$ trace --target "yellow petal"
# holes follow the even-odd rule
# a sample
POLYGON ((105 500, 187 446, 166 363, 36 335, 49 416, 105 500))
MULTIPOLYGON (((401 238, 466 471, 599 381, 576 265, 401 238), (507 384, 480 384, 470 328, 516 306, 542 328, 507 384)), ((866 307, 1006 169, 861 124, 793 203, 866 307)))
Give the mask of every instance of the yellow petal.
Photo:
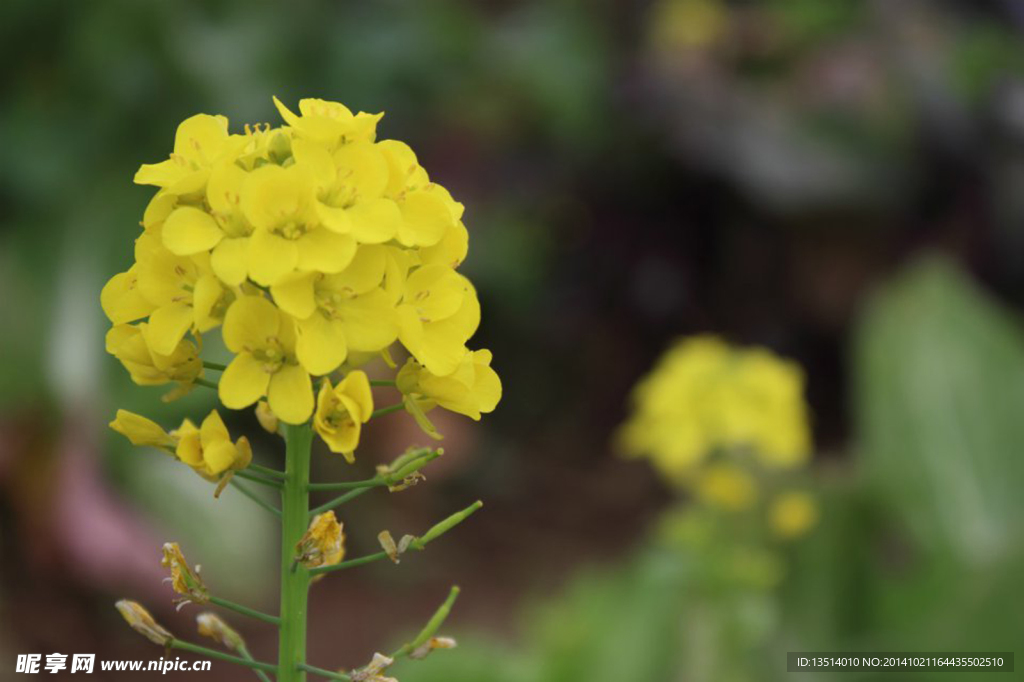
POLYGON ((428 246, 438 243, 453 223, 451 211, 442 198, 426 190, 419 190, 408 194, 401 204, 401 213, 402 221, 398 236, 401 243, 407 246, 428 246))
POLYGON ((387 257, 386 248, 380 245, 360 245, 351 263, 340 273, 325 278, 324 286, 335 291, 344 291, 360 294, 368 291, 380 285, 384 278, 387 257))
POLYGON ((317 217, 325 227, 334 232, 341 234, 349 234, 352 230, 352 220, 347 209, 333 206, 317 201, 314 207, 317 217))
POLYGON ((300 424, 307 421, 313 412, 313 395, 312 382, 308 373, 301 367, 297 365, 285 365, 271 377, 267 397, 270 407, 280 420, 290 424, 300 424))
POLYGON ((339 175, 347 184, 355 187, 360 200, 369 200, 379 198, 385 190, 388 180, 388 164, 381 152, 374 144, 366 141, 357 141, 340 147, 334 155, 334 162, 337 166, 339 175))
POLYGON ((223 233, 217 223, 208 213, 190 206, 183 206, 176 209, 165 221, 162 232, 162 240, 167 249, 176 255, 186 256, 210 250, 219 243, 223 237, 223 233))
POLYGON ((112 324, 116 325, 128 323, 149 315, 155 307, 145 299, 139 290, 136 266, 133 265, 127 272, 117 274, 108 281, 101 291, 101 305, 105 313, 112 324))
POLYGON ((349 410, 356 420, 364 423, 368 421, 373 410, 373 399, 369 381, 367 375, 362 370, 353 370, 338 385, 336 392, 352 400, 349 410))
POLYGON ((154 352, 166 356, 172 354, 193 323, 194 316, 191 306, 184 303, 171 303, 156 310, 150 315, 149 323, 143 331, 143 335, 149 348, 154 352))
POLYGON ((238 450, 235 445, 228 440, 221 440, 203 448, 203 460, 207 470, 211 475, 215 476, 220 474, 230 468, 235 462, 238 455, 238 450))
POLYGON ((223 373, 219 382, 219 396, 222 403, 230 409, 242 409, 254 403, 266 394, 270 380, 270 376, 266 371, 263 364, 249 353, 241 353, 234 358, 223 373))
POLYGON ((314 296, 314 282, 316 275, 310 272, 293 272, 283 277, 271 287, 271 293, 275 302, 281 310, 298 319, 304 319, 312 315, 316 308, 316 302, 314 296))
POLYGON ((134 445, 139 446, 165 447, 173 444, 173 439, 159 424, 143 416, 124 410, 118 409, 115 420, 110 423, 110 428, 124 436, 134 445))
POLYGON ((220 316, 223 315, 223 309, 218 309, 225 292, 224 288, 220 281, 213 274, 207 274, 199 278, 196 282, 193 294, 193 303, 194 323, 199 332, 203 333, 217 326, 220 322, 220 316))
POLYGON ((298 250, 294 242, 264 230, 256 230, 248 241, 248 268, 250 275, 255 282, 263 286, 271 286, 279 279, 294 270, 298 262, 298 250))
POLYGON ((318 189, 323 190, 334 184, 337 174, 337 170, 329 152, 320 145, 312 141, 301 139, 293 139, 291 147, 296 163, 305 165, 309 168, 318 189))
POLYGON ((216 410, 212 410, 202 423, 200 428, 201 440, 204 446, 220 441, 230 440, 230 436, 226 426, 216 410))
POLYGON ((347 210, 352 223, 351 233, 360 243, 371 244, 383 243, 395 237, 402 224, 402 214, 395 202, 389 199, 382 198, 368 201, 360 201, 347 210))
POLYGON ((262 348, 268 344, 268 340, 278 335, 281 325, 280 313, 270 301, 260 296, 243 296, 232 303, 225 316, 223 331, 223 339, 226 346, 235 353, 262 348))
POLYGON ((218 278, 228 286, 240 286, 245 280, 248 273, 248 238, 231 238, 222 240, 212 251, 210 261, 211 268, 218 278))
POLYGON ((319 227, 302 236, 296 243, 298 250, 297 268, 304 271, 314 271, 326 273, 338 273, 345 269, 351 262, 356 252, 356 241, 351 235, 339 234, 323 227, 319 227))
POLYGON ((464 278, 450 268, 442 265, 427 265, 417 269, 409 275, 406 284, 405 302, 413 306, 423 321, 434 321, 444 319, 453 315, 458 311, 467 292, 464 278))
POLYGON ((399 331, 397 313, 388 296, 382 289, 375 289, 348 300, 339 306, 339 313, 343 322, 344 335, 349 348, 356 351, 375 352, 388 347, 397 339, 399 331))
POLYGON ((330 320, 319 314, 315 314, 297 324, 296 354, 301 364, 309 372, 315 375, 322 375, 333 371, 346 359, 348 349, 343 323, 338 320, 330 320))
POLYGON ((195 468, 203 466, 202 446, 199 432, 191 422, 186 419, 181 427, 176 432, 179 439, 175 453, 179 460, 191 467, 195 468))
POLYGON ((195 162, 208 165, 215 160, 220 150, 228 140, 228 119, 221 115, 198 114, 184 120, 178 127, 175 138, 174 153, 195 162))

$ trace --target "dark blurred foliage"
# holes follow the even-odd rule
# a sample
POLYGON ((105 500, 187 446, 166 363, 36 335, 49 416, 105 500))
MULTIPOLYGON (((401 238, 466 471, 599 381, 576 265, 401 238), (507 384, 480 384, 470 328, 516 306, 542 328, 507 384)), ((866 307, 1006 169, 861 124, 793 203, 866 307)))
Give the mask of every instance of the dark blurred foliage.
MULTIPOLYGON (((358 660, 441 598, 448 580, 467 587, 454 619, 512 633, 523 595, 551 594, 574 566, 636 546, 668 494, 642 466, 618 461, 609 450, 609 435, 623 415, 627 390, 675 335, 706 330, 771 347, 807 367, 817 440, 824 458, 845 466, 853 443, 873 443, 853 416, 851 330, 867 294, 927 248, 949 253, 1005 305, 1024 305, 1024 84, 1023 11, 1016 1, 721 0, 490 2, 243 2, 6 0, 0 7, 0 142, 8 162, 0 166, 0 355, 0 614, 0 654, 83 644, 128 656, 134 641, 108 606, 114 597, 153 593, 159 544, 172 532, 191 538, 199 561, 258 600, 271 598, 273 576, 233 575, 230 562, 272 564, 270 527, 252 522, 243 499, 212 504, 200 482, 110 438, 101 426, 119 405, 171 419, 207 408, 205 395, 163 408, 154 391, 135 387, 103 352, 98 290, 106 275, 126 266, 148 190, 130 184, 137 165, 164 157, 178 122, 194 112, 225 113, 234 125, 277 119, 269 97, 338 99, 354 109, 387 111, 381 134, 409 141, 431 173, 466 204, 472 247, 465 268, 479 288, 485 318, 474 345, 492 349, 507 392, 499 410, 478 426, 451 420, 446 458, 428 486, 354 506, 350 540, 354 554, 372 548, 379 527, 415 531, 464 500, 484 497, 487 511, 405 571, 372 570, 321 588, 312 654, 358 660)), ((380 427, 366 448, 382 460, 407 445, 414 432, 380 427)), ((275 443, 259 440, 258 457, 273 464, 275 443)), ((253 419, 239 413, 229 427, 253 429, 253 419)), ((254 649, 273 640, 253 627, 254 649)), ((334 475, 356 475, 334 463, 334 475)))

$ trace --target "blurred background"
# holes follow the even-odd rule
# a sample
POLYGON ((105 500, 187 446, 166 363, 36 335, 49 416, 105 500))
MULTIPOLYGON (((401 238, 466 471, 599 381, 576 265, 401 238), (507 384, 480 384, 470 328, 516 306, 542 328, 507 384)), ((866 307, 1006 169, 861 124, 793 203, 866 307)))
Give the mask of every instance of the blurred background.
MULTIPOLYGON (((327 668, 356 667, 418 629, 455 582, 464 593, 445 629, 461 647, 392 670, 402 681, 771 680, 785 676, 785 651, 1011 651, 1024 631, 1024 335, 1024 4, 1018 0, 608 0, 311 2, 5 0, 0 6, 0 149, 0 429, 0 679, 13 678, 16 653, 95 652, 99 658, 157 659, 158 651, 127 628, 111 605, 121 596, 140 600, 174 633, 192 633, 195 606, 175 613, 159 561, 162 542, 177 540, 219 595, 275 611, 275 526, 233 490, 219 500, 183 466, 129 445, 105 427, 119 406, 172 421, 210 409, 213 397, 200 392, 166 406, 160 390, 139 388, 103 349, 102 283, 131 262, 131 243, 151 192, 130 182, 139 164, 166 158, 177 123, 194 112, 226 114, 235 132, 246 122, 279 121, 270 98, 322 97, 385 116, 379 134, 408 141, 431 174, 467 206, 471 253, 463 268, 478 287, 485 317, 472 345, 492 349, 506 392, 498 410, 478 424, 454 415, 441 421, 446 456, 428 470, 429 483, 401 493, 368 495, 344 509, 349 557, 375 551, 378 531, 415 532, 479 497, 486 509, 429 550, 397 566, 376 564, 324 581, 312 592, 309 661, 327 668), (663 512, 680 502, 647 464, 615 455, 613 433, 627 415, 629 390, 675 338, 704 331, 771 350, 804 366, 816 445, 810 469, 821 510, 817 528, 783 550, 781 578, 770 585, 735 585, 694 569, 695 557, 656 540, 663 512)), ((354 468, 322 455, 318 475, 362 478, 421 436, 408 419, 375 424, 354 468)), ((257 656, 276 647, 272 631, 233 618, 257 656)), ((279 464, 278 444, 257 436, 259 462, 279 464)), ((233 413, 230 430, 258 433, 251 413, 233 413)), ((251 673, 215 662, 217 680, 251 679, 251 673)))

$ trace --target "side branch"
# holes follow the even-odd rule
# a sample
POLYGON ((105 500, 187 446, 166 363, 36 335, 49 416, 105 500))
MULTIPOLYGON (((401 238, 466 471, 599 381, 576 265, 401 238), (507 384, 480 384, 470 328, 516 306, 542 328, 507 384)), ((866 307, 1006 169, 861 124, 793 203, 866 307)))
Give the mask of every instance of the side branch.
MULTIPOLYGON (((419 550, 424 549, 428 543, 436 539, 466 519, 483 506, 482 501, 477 501, 465 509, 452 515, 429 529, 423 536, 413 539, 409 546, 419 550)), ((389 557, 388 552, 383 551, 377 553, 327 566, 317 568, 310 570, 310 575, 319 575, 354 567, 384 559, 389 557)))

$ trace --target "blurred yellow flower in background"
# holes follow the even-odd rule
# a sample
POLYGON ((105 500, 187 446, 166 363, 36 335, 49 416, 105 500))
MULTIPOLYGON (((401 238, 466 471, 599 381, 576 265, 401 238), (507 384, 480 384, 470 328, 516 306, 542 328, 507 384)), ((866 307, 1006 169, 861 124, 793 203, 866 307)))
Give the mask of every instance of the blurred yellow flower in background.
POLYGON ((783 493, 774 500, 769 511, 770 524, 773 531, 779 536, 786 539, 798 537, 804 534, 816 524, 819 514, 817 505, 813 497, 805 492, 794 491, 783 493))
POLYGON ((650 458, 659 471, 672 481, 682 483, 702 461, 717 451, 746 450, 768 467, 792 467, 805 462, 810 454, 811 440, 807 408, 803 398, 804 375, 795 363, 781 359, 762 349, 736 349, 713 336, 700 336, 679 341, 667 351, 653 371, 638 384, 632 395, 633 413, 619 432, 619 447, 629 456, 650 458))

